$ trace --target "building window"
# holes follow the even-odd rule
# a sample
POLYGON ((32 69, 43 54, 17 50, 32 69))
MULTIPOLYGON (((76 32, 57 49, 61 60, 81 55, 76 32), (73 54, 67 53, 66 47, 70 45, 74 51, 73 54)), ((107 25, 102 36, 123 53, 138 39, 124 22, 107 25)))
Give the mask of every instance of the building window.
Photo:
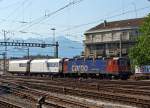
POLYGON ((139 33, 137 29, 135 32, 136 36, 139 36, 139 33))
POLYGON ((112 32, 112 41, 114 41, 114 34, 116 34, 112 32))
POLYGON ((105 40, 105 34, 102 34, 101 37, 103 43, 105 40))

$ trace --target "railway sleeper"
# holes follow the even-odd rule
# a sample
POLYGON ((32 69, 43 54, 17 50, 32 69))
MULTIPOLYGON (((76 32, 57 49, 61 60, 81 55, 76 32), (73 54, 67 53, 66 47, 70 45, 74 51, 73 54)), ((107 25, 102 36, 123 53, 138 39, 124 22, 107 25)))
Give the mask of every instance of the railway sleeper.
MULTIPOLYGON (((70 87, 66 87, 65 90, 65 94, 70 94, 68 93, 72 92, 74 96, 75 95, 87 97, 91 97, 90 98, 92 97, 102 99, 102 98, 106 100, 113 100, 113 101, 117 99, 120 103, 121 100, 123 103, 129 103, 129 104, 131 103, 135 105, 137 105, 139 103, 138 99, 134 98, 136 97, 131 98, 133 97, 128 97, 124 95, 120 95, 122 96, 115 94, 111 95, 107 93, 104 92, 104 93, 95 92, 82 90, 69 88, 70 87), (116 97, 120 96, 119 99, 116 97)), ((59 92, 57 93, 63 92, 64 94, 64 87, 48 86, 49 87, 44 86, 44 87, 42 86, 43 91, 44 90, 48 90, 48 91, 52 90, 54 92, 59 92)), ((41 89, 41 87, 38 87, 39 86, 38 85, 34 85, 35 88, 35 86, 37 87, 40 89, 41 89)), ((142 102, 141 105, 144 106, 145 104, 145 102, 142 102)), ((147 102, 147 106, 150 106, 148 103, 147 102)), ((148 101, 149 103, 149 100, 148 101)))
POLYGON ((0 102, 1 108, 22 108, 16 105, 14 105, 11 103, 0 100, 0 102))

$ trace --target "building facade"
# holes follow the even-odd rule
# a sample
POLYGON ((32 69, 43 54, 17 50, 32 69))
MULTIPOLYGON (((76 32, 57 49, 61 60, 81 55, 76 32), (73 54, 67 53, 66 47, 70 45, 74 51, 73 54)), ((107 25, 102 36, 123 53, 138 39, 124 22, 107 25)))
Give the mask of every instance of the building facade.
POLYGON ((139 26, 144 22, 144 18, 137 18, 135 19, 122 20, 120 21, 108 22, 104 21, 104 22, 97 26, 92 28, 84 33, 85 37, 84 44, 85 45, 84 54, 85 57, 114 57, 123 56, 127 56, 129 48, 131 48, 134 44, 135 46, 136 40, 135 40, 139 35, 139 26))

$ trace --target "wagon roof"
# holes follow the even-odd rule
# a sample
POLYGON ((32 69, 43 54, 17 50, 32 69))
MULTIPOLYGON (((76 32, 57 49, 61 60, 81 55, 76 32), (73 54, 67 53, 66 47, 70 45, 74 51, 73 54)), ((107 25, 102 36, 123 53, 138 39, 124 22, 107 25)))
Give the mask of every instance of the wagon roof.
POLYGON ((11 60, 8 62, 13 63, 26 63, 30 60, 11 60))
POLYGON ((47 61, 47 59, 40 59, 36 60, 32 60, 31 63, 42 63, 47 61))
POLYGON ((48 59, 48 62, 59 62, 63 59, 48 59))

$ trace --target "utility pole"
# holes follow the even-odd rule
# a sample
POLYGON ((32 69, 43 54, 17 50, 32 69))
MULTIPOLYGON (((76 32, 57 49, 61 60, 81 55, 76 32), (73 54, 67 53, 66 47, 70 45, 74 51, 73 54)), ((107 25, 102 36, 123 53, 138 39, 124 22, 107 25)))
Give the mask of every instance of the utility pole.
POLYGON ((3 57, 3 73, 4 75, 6 71, 5 67, 6 67, 5 55, 5 52, 2 53, 3 57))
POLYGON ((132 4, 134 6, 135 14, 136 19, 137 17, 137 10, 136 5, 133 1, 132 4))
POLYGON ((56 44, 55 51, 56 51, 55 53, 55 57, 58 58, 58 49, 59 45, 57 41, 56 44))
POLYGON ((3 32, 5 45, 5 50, 3 54, 4 64, 4 74, 6 74, 6 66, 7 54, 7 48, 6 41, 7 43, 6 35, 6 31, 4 30, 2 30, 3 32))
POLYGON ((29 51, 30 51, 28 46, 27 50, 28 60, 30 58, 30 54, 29 51))
MULTIPOLYGON (((53 32, 53 42, 51 43, 55 44, 55 31, 56 29, 55 28, 51 28, 51 29, 53 32)), ((57 52, 55 46, 54 48, 54 57, 57 58, 56 55, 57 57, 56 52, 57 52)))

